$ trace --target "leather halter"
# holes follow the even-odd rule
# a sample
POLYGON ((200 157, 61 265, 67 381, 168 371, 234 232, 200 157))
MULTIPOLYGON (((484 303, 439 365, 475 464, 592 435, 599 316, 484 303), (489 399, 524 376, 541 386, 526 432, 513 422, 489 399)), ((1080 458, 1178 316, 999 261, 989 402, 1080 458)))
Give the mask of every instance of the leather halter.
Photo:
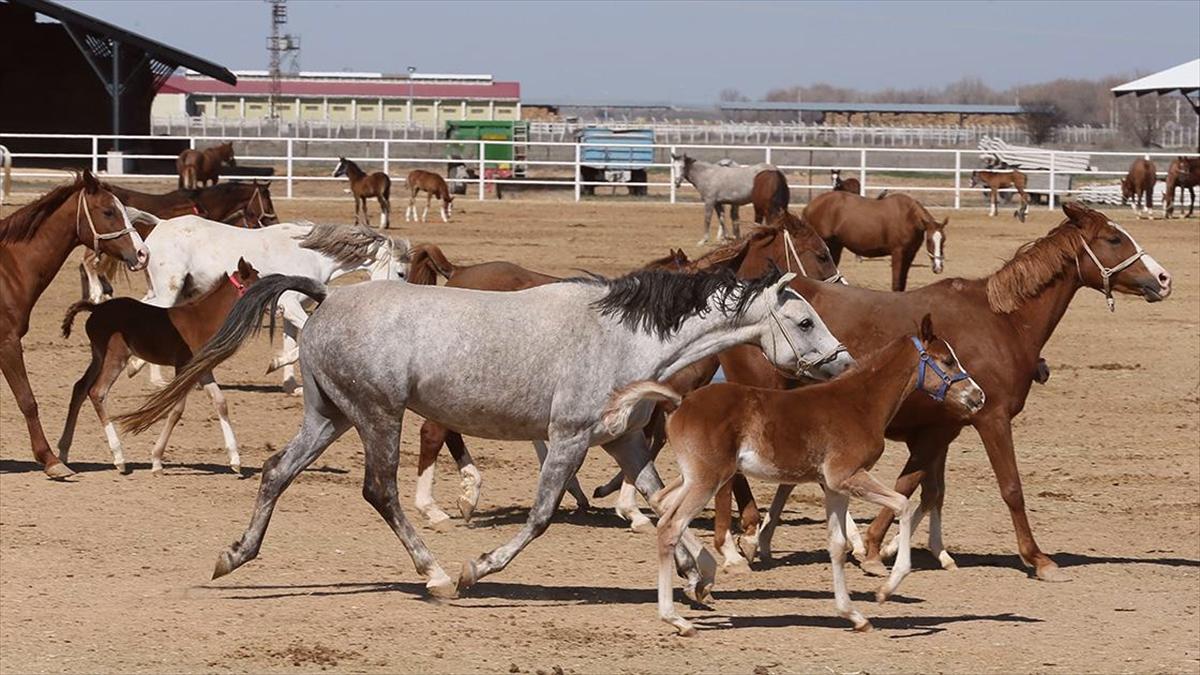
POLYGON ((943 402, 950 387, 957 382, 970 379, 969 375, 963 370, 953 375, 948 375, 930 356, 921 340, 915 336, 909 336, 920 356, 918 367, 916 389, 927 394, 934 400, 938 402, 943 402), (937 376, 941 379, 941 383, 937 391, 930 391, 924 388, 924 382, 927 366, 937 376))
MULTIPOLYGON (((807 273, 801 261, 790 232, 784 227, 780 229, 784 237, 785 259, 787 266, 787 271, 792 272, 792 262, 794 261, 800 273, 807 278, 811 278, 807 273)), ((833 275, 820 281, 828 283, 840 283, 844 285, 848 284, 841 272, 838 269, 833 275)))
MULTIPOLYGON (((1130 243, 1134 246, 1135 252, 1131 255, 1111 268, 1105 267, 1091 248, 1085 238, 1081 236, 1080 240, 1084 250, 1098 268, 1103 282, 1103 291, 1106 297, 1107 305, 1110 312, 1115 312, 1115 301, 1112 294, 1111 285, 1111 278, 1132 265, 1147 254, 1127 231, 1115 222, 1110 221, 1107 223, 1129 239, 1130 243)), ((1082 274, 1079 264, 1078 256, 1076 256, 1077 271, 1081 282, 1083 281, 1082 274)))
POLYGON ((100 241, 115 239, 129 234, 136 231, 134 227, 130 224, 122 230, 102 234, 97 231, 85 198, 85 190, 80 189, 77 203, 76 226, 77 233, 79 232, 81 223, 81 212, 86 216, 86 220, 93 238, 92 249, 98 253, 102 253, 99 248, 100 241))
POLYGON ((229 281, 237 290, 239 299, 247 292, 247 285, 237 279, 234 273, 230 273, 228 276, 229 281))
MULTIPOLYGON (((843 343, 839 342, 827 351, 819 354, 815 359, 809 360, 804 359, 801 352, 792 339, 791 335, 786 329, 776 309, 772 306, 770 313, 784 339, 792 350, 796 360, 796 368, 793 377, 799 377, 810 373, 818 367, 836 359, 840 353, 848 352, 843 343)), ((763 356, 770 362, 764 351, 763 356)))

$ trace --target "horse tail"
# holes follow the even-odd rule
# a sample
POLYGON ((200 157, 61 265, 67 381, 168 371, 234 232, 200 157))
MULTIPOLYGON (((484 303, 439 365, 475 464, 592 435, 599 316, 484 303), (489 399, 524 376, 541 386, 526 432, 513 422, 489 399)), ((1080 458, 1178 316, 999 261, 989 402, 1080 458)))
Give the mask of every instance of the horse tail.
POLYGON ((410 250, 408 279, 409 283, 424 285, 436 285, 437 276, 440 275, 448 280, 458 268, 448 261, 438 246, 431 244, 423 244, 414 247, 410 250))
POLYGON ((232 356, 250 336, 258 333, 261 328, 261 315, 266 308, 271 310, 270 331, 274 332, 275 311, 280 295, 288 291, 298 291, 320 303, 327 297, 327 289, 325 285, 307 277, 279 275, 264 276, 249 288, 234 305, 223 324, 166 386, 146 400, 140 408, 115 418, 124 431, 140 434, 168 414, 171 409, 186 396, 201 377, 232 356))
POLYGON ((195 163, 186 159, 182 175, 183 188, 190 190, 195 190, 197 187, 197 173, 195 165, 196 164, 195 163))
POLYGON ((89 301, 83 300, 74 303, 68 309, 65 314, 61 325, 62 337, 69 338, 72 330, 73 325, 76 315, 80 312, 93 312, 98 305, 89 301))
POLYGON ((600 427, 613 436, 618 436, 628 431, 629 419, 639 403, 648 400, 665 402, 669 412, 674 410, 682 402, 682 396, 670 386, 649 380, 635 382, 613 393, 600 418, 600 427))
POLYGON ((786 212, 790 201, 790 190, 787 184, 786 178, 781 171, 775 170, 775 187, 770 199, 767 219, 768 223, 775 214, 786 212))

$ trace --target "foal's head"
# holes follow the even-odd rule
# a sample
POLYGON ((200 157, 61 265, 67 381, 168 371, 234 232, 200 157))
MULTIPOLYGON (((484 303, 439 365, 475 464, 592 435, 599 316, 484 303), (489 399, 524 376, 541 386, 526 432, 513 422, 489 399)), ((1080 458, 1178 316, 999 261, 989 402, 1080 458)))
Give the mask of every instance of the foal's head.
POLYGON ((978 187, 982 183, 979 170, 974 170, 971 175, 970 180, 970 187, 974 188, 978 187))
POLYGON ((222 162, 231 167, 236 167, 236 161, 232 142, 227 142, 216 146, 217 155, 222 162))
POLYGON ((917 367, 916 389, 927 394, 937 402, 944 403, 964 418, 968 417, 982 409, 986 401, 984 392, 965 370, 948 342, 937 337, 934 333, 930 314, 926 314, 921 321, 918 336, 911 338, 920 355, 917 367))
POLYGON ((1129 200, 1135 197, 1134 188, 1133 184, 1128 175, 1121 178, 1120 185, 1121 185, 1122 201, 1122 205, 1127 204, 1129 200))
POLYGON ((932 271, 936 274, 942 273, 944 264, 946 241, 945 227, 948 223, 948 217, 940 222, 934 220, 925 224, 925 243, 927 254, 930 258, 932 271))
POLYGON ((339 161, 332 174, 333 177, 341 177, 346 175, 347 159, 343 157, 339 157, 339 161))

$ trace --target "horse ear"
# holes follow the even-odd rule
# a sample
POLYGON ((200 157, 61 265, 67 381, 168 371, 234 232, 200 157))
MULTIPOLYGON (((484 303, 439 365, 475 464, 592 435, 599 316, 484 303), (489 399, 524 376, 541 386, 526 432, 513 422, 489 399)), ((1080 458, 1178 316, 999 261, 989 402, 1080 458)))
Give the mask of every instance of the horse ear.
POLYGON ((92 173, 90 169, 84 169, 81 175, 82 182, 85 192, 90 195, 94 193, 100 189, 100 183, 97 177, 92 173))
POLYGON ((921 320, 920 329, 920 336, 923 342, 928 343, 936 338, 933 331, 931 315, 927 312, 921 320))
POLYGON ((940 227, 944 229, 947 226, 949 221, 949 217, 947 216, 941 223, 940 227))
POLYGON ((777 296, 782 294, 788 287, 791 281, 797 277, 796 273, 792 272, 787 272, 781 276, 779 280, 774 284, 773 289, 774 292, 777 296))
POLYGON ((1073 225, 1080 226, 1084 225, 1089 216, 1096 212, 1076 201, 1063 202, 1062 209, 1073 225))
POLYGON ((240 257, 237 264, 237 268, 240 275, 244 278, 250 275, 255 269, 246 261, 244 257, 240 257))

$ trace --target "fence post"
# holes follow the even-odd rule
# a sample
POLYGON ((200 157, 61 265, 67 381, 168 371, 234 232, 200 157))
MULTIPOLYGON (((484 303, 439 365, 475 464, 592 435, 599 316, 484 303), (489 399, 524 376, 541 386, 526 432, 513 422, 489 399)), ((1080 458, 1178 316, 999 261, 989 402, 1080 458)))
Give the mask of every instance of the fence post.
POLYGON ((866 196, 867 178, 866 180, 867 170, 867 162, 866 160, 867 152, 865 148, 860 150, 860 196, 866 196))
POLYGON ((765 163, 770 164, 772 161, 772 150, 769 146, 765 148, 765 163))
POLYGON ((954 208, 957 210, 961 208, 961 150, 955 150, 955 166, 954 189, 954 208))
POLYGON ((577 142, 574 148, 574 198, 576 202, 581 201, 581 144, 577 142))
POLYGON ((485 198, 486 183, 485 178, 486 173, 485 154, 486 143, 482 140, 479 141, 478 162, 478 200, 483 201, 485 198))
POLYGON ((288 138, 286 142, 286 194, 289 199, 293 198, 293 139, 288 138))
POLYGON ((390 145, 388 140, 383 140, 383 173, 390 175, 389 171, 390 165, 390 145))
POLYGON ((92 138, 92 172, 94 175, 99 173, 99 150, 98 137, 94 136, 92 138))
POLYGON ((675 166, 673 158, 676 154, 676 148, 673 144, 669 149, 670 183, 669 189, 670 193, 670 204, 676 204, 676 185, 675 166))
POLYGON ((1048 200, 1048 209, 1052 211, 1055 209, 1056 187, 1056 177, 1055 158, 1056 154, 1054 151, 1050 151, 1049 185, 1048 200))

